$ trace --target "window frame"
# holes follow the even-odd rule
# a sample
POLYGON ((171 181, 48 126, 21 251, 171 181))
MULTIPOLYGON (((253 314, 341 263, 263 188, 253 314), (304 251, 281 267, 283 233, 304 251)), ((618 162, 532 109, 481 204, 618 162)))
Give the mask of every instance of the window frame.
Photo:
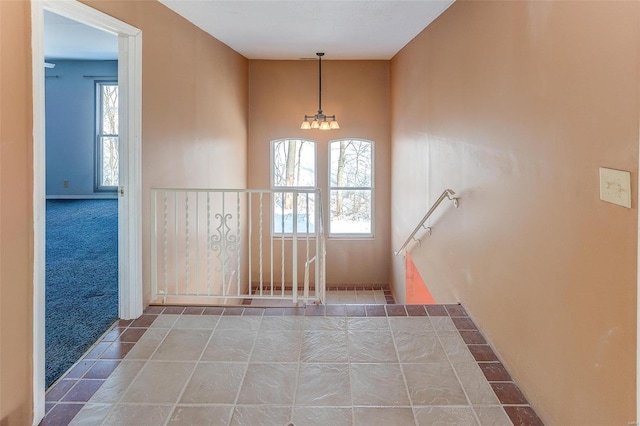
POLYGON ((96 192, 117 192, 119 185, 103 185, 103 155, 102 138, 117 138, 119 146, 119 128, 117 134, 107 134, 103 133, 103 124, 102 120, 103 114, 103 86, 114 86, 118 87, 118 102, 120 99, 118 80, 108 79, 110 80, 97 80, 94 82, 95 86, 95 109, 94 132, 95 136, 94 143, 94 149, 95 173, 94 171, 95 183, 94 188, 96 192))
MULTIPOLYGON (((318 142, 315 140, 296 137, 290 138, 281 138, 272 140, 270 144, 270 189, 274 192, 270 198, 271 207, 270 210, 271 236, 281 238, 292 238, 293 232, 276 232, 275 227, 275 193, 279 190, 314 190, 318 188, 318 142), (309 186, 275 186, 275 147, 278 142, 295 141, 308 142, 312 144, 314 156, 313 165, 314 169, 313 178, 313 185, 309 186)), ((308 236, 312 236, 316 233, 315 229, 307 234, 306 229, 302 230, 298 230, 297 235, 308 236)))
POLYGON ((371 140, 362 138, 341 138, 328 141, 328 168, 327 185, 328 189, 327 200, 327 220, 328 238, 332 239, 365 240, 370 240, 375 238, 375 142, 371 140), (333 144, 342 141, 357 141, 369 143, 371 148, 371 154, 370 187, 334 187, 331 182, 332 176, 332 148, 333 144), (331 228, 331 198, 333 191, 350 191, 348 190, 359 191, 370 190, 371 198, 371 210, 370 233, 341 233, 333 232, 331 228))

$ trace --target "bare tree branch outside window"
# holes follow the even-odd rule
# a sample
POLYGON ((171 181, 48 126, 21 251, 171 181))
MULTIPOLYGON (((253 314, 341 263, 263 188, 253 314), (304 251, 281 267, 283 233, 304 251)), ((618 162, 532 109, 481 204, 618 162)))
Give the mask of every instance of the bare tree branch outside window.
POLYGON ((339 140, 331 142, 330 147, 331 162, 330 169, 330 234, 372 234, 372 204, 373 186, 372 182, 373 160, 373 142, 362 140, 339 140))
POLYGON ((118 145, 119 140, 118 133, 119 126, 118 115, 118 87, 117 83, 98 83, 99 94, 98 125, 98 145, 100 156, 98 175, 99 185, 103 187, 110 187, 119 185, 119 168, 118 145))
MULTIPOLYGON (((291 139, 293 140, 277 140, 272 142, 272 180, 274 189, 283 188, 314 188, 316 179, 315 162, 315 143, 311 141, 291 139)), ((274 233, 290 233, 293 229, 293 214, 294 202, 292 192, 275 193, 273 206, 274 228, 274 233)), ((309 232, 314 232, 313 222, 315 207, 312 198, 299 195, 297 202, 297 229, 304 232, 309 228, 309 232)))

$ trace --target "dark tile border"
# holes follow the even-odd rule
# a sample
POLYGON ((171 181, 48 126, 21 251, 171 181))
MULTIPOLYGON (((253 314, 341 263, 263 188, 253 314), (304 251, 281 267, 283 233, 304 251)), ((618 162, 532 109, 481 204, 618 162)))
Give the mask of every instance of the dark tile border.
POLYGON ((93 348, 46 392, 46 414, 40 426, 68 424, 110 375, 160 314, 189 315, 288 316, 405 317, 431 316, 438 317, 449 316, 478 364, 508 416, 515 426, 543 426, 542 422, 464 308, 460 305, 396 305, 389 289, 372 286, 365 289, 384 290, 389 304, 349 305, 309 305, 302 307, 270 308, 246 306, 148 306, 137 320, 120 320, 95 344, 93 348))
POLYGON ((142 316, 135 320, 118 320, 90 350, 62 377, 47 390, 45 397, 46 410, 44 419, 40 422, 40 426, 61 425, 68 425, 72 420, 113 372, 135 344, 144 334, 157 317, 160 310, 147 308, 142 316))
POLYGON ((530 406, 505 406, 504 408, 511 421, 513 422, 514 426, 545 426, 541 420, 530 406))

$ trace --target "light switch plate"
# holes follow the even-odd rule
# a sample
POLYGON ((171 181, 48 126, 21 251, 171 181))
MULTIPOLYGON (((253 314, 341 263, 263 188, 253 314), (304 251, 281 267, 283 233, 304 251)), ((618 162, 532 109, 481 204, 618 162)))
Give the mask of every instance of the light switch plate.
POLYGON ((612 203, 628 208, 631 208, 631 185, 630 172, 611 169, 600 167, 600 199, 612 203))

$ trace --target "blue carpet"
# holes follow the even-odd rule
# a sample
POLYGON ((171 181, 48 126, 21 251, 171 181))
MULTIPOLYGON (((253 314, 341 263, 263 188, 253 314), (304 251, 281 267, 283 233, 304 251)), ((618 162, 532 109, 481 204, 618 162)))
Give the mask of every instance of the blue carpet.
POLYGON ((117 319, 118 310, 117 261, 117 200, 48 200, 46 216, 46 352, 45 359, 47 388, 78 360, 81 356, 117 319))

